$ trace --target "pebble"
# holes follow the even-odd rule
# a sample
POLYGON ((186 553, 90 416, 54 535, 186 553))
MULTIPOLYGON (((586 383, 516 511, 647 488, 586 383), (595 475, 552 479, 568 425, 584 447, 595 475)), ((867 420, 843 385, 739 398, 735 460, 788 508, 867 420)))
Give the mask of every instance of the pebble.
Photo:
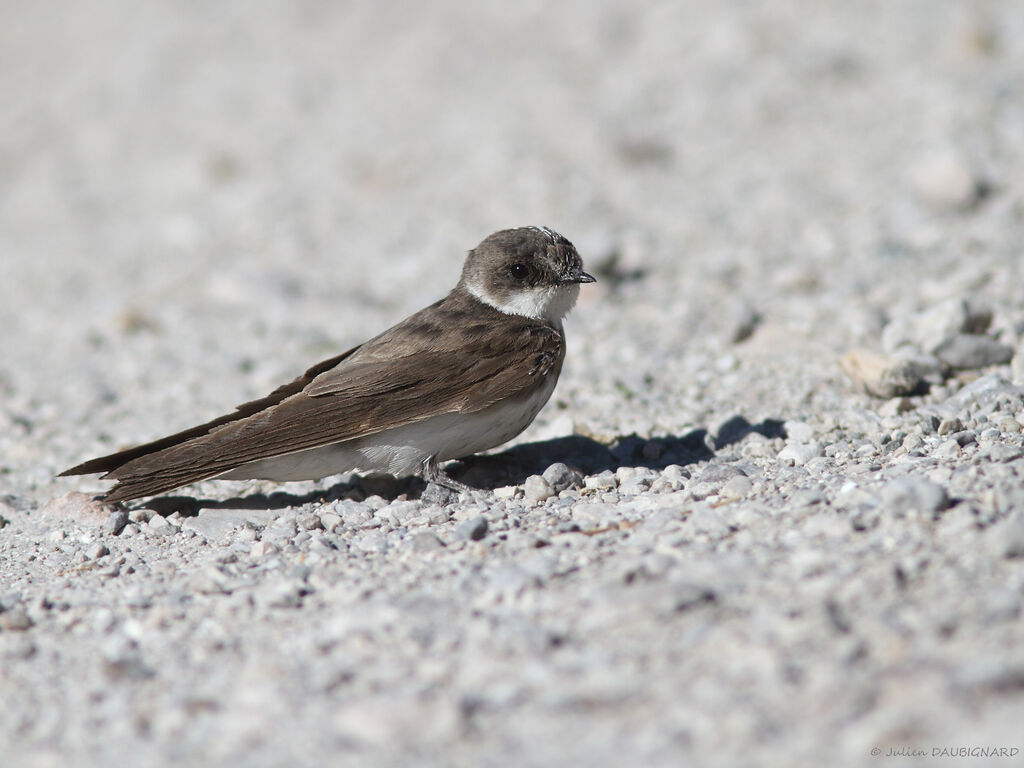
POLYGON ((279 547, 272 543, 265 541, 255 541, 252 545, 249 551, 250 556, 254 558, 264 558, 280 551, 279 547))
POLYGON ((465 521, 457 526, 454 533, 456 539, 477 541, 482 539, 486 536, 489 526, 487 518, 481 515, 465 521))
POLYGON ((823 450, 821 445, 817 443, 789 443, 778 453, 778 460, 783 463, 792 466, 801 466, 814 458, 823 456, 823 450))
POLYGON ((96 560, 109 554, 110 552, 106 545, 101 542, 96 542, 90 546, 86 552, 86 556, 91 560, 96 560))
POLYGON ((982 184, 971 165, 959 151, 954 149, 945 149, 928 154, 917 162, 910 171, 910 181, 915 192, 927 205, 940 210, 965 210, 973 206, 981 196, 982 184))
POLYGON ((443 507, 437 506, 426 508, 425 515, 430 525, 442 525, 448 522, 451 518, 451 514, 449 510, 443 507))
POLYGON ((388 541, 384 534, 376 531, 371 531, 359 535, 352 540, 352 546, 364 552, 374 553, 377 552, 385 552, 388 548, 388 541))
POLYGON ((552 487, 545 478, 540 475, 532 475, 527 478, 524 484, 524 493, 526 501, 530 503, 537 503, 545 500, 551 497, 556 493, 552 487))
POLYGON ((303 531, 310 531, 324 529, 325 527, 319 515, 311 512, 299 514, 296 519, 297 527, 303 531))
POLYGON ((935 351, 936 356, 949 366, 956 369, 974 369, 1003 364, 1009 362, 1013 356, 1013 348, 987 336, 972 334, 957 334, 937 347, 935 351))
POLYGON ((146 530, 149 533, 157 535, 166 535, 177 530, 163 515, 156 514, 149 518, 146 530))
POLYGON ((987 536, 992 552, 996 557, 1005 558, 1024 558, 1024 511, 1017 510, 1009 517, 988 529, 987 536))
POLYGON ((911 360, 878 353, 863 349, 855 349, 843 356, 839 362, 840 368, 858 388, 870 395, 886 399, 911 394, 920 388, 923 378, 923 372, 920 366, 911 360))
POLYGON ((20 606, 16 606, 0 613, 0 630, 7 631, 24 631, 29 629, 35 624, 24 607, 20 606))
POLYGON ((120 535, 129 522, 129 516, 127 511, 122 509, 115 509, 110 513, 105 526, 105 531, 109 534, 115 536, 120 535))
POLYGON ((323 529, 329 532, 334 531, 336 527, 341 526, 343 522, 343 518, 339 515, 333 512, 328 511, 320 513, 320 522, 323 529))
POLYGON ((730 531, 730 527, 719 511, 704 503, 697 503, 693 508, 687 518, 688 523, 695 531, 714 536, 722 535, 730 531))
POLYGON ((583 480, 582 475, 577 471, 569 467, 563 463, 559 462, 550 465, 543 473, 543 478, 555 493, 559 493, 570 488, 582 486, 583 480))
POLYGON ((619 511, 617 506, 613 504, 603 503, 589 503, 583 502, 573 506, 571 512, 573 520, 582 523, 590 525, 605 525, 611 520, 616 519, 619 515, 619 511))
POLYGON ((719 491, 719 496, 724 499, 738 499, 746 497, 753 490, 753 484, 749 477, 741 475, 732 478, 723 485, 719 491))
POLYGON ((922 478, 905 478, 888 482, 882 489, 879 495, 879 506, 883 513, 897 517, 901 517, 911 513, 918 513, 924 515, 933 515, 949 507, 949 499, 946 491, 942 486, 922 478))
POLYGON ((940 436, 944 436, 956 433, 962 431, 964 427, 963 423, 959 417, 951 417, 942 420, 939 424, 936 433, 940 436))
POLYGON ((438 551, 444 548, 444 543, 438 536, 428 531, 422 531, 413 535, 411 539, 411 548, 413 552, 420 553, 426 553, 438 551))
POLYGON ((584 483, 585 488, 593 490, 613 490, 617 487, 615 474, 609 470, 607 470, 599 474, 585 478, 584 483))

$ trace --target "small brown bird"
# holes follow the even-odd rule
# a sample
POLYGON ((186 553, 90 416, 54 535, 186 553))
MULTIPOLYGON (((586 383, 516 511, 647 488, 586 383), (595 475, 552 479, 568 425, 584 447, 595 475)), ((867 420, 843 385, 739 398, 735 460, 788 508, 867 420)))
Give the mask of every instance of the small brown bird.
POLYGON ((554 390, 566 351, 561 322, 576 302, 580 284, 593 282, 571 241, 545 227, 528 227, 495 232, 468 254, 459 283, 447 296, 365 343, 317 365, 265 397, 239 406, 235 412, 153 442, 85 462, 63 472, 61 476, 100 473, 119 482, 104 497, 113 502, 158 494, 205 479, 310 480, 353 470, 386 472, 398 476, 419 473, 428 481, 461 488, 440 471, 438 463, 494 448, 521 433, 533 420, 554 390))

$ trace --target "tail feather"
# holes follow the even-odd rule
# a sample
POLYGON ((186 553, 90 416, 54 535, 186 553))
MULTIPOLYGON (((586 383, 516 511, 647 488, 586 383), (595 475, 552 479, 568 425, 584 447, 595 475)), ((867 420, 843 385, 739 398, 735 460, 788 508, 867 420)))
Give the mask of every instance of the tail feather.
POLYGON ((302 375, 276 389, 266 397, 240 405, 235 411, 202 424, 154 441, 86 461, 62 472, 57 476, 65 476, 104 473, 103 477, 120 481, 103 497, 110 502, 122 501, 165 492, 187 484, 214 477, 227 470, 223 466, 212 470, 195 460, 195 455, 188 451, 180 452, 176 450, 188 443, 198 446, 204 438, 225 425, 243 420, 272 407, 299 392, 318 375, 332 368, 355 351, 357 347, 313 366, 302 375))

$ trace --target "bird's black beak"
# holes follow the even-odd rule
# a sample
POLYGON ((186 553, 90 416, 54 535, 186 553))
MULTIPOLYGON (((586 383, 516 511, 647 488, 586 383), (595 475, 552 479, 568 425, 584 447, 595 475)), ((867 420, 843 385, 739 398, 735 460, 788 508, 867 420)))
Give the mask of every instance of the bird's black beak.
POLYGON ((564 284, 573 284, 592 283, 596 282, 596 278, 585 272, 580 267, 576 267, 561 279, 564 284))

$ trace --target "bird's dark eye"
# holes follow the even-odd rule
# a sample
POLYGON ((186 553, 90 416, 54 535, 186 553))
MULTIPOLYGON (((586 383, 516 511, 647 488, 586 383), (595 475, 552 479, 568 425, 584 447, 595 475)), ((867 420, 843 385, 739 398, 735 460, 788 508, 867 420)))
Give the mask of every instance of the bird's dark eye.
POLYGON ((530 271, 528 265, 521 263, 515 263, 509 267, 509 273, 511 277, 517 280, 523 280, 528 276, 530 271))

